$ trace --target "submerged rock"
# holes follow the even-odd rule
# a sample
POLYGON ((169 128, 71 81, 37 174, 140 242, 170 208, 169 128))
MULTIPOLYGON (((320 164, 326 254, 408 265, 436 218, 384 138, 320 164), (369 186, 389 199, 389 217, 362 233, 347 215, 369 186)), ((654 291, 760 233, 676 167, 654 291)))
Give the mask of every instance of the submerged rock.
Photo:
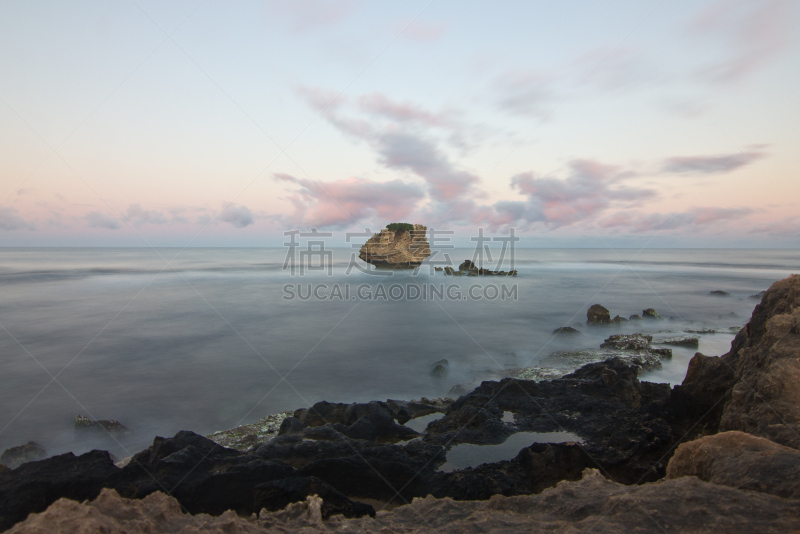
POLYGON ((560 327, 554 330, 552 334, 561 335, 581 335, 581 332, 574 328, 569 326, 563 326, 565 327, 560 327))
POLYGON ((381 268, 399 269, 419 267, 424 260, 431 255, 430 246, 426 238, 427 227, 416 223, 411 230, 399 230, 395 231, 384 229, 374 235, 361 247, 359 256, 361 260, 381 268))
POLYGON ((41 460, 47 456, 46 450, 36 442, 31 441, 26 444, 6 449, 0 457, 0 463, 11 469, 14 469, 26 462, 41 460))
POLYGON ((587 310, 587 325, 603 325, 610 324, 611 319, 609 311, 600 304, 594 304, 587 310))
POLYGON ((676 346, 695 347, 699 347, 699 338, 695 336, 671 336, 673 337, 657 338, 653 339, 652 343, 657 344, 663 344, 676 346))
POLYGON ((750 296, 749 298, 754 299, 761 300, 766 293, 766 291, 762 291, 758 293, 750 296))
POLYGON ((79 414, 75 419, 75 426, 76 430, 87 430, 104 431, 110 434, 126 434, 130 432, 128 428, 117 420, 93 420, 79 414))
POLYGON ((727 292, 722 290, 714 290, 709 293, 709 295, 713 296, 717 296, 726 297, 731 295, 727 292))

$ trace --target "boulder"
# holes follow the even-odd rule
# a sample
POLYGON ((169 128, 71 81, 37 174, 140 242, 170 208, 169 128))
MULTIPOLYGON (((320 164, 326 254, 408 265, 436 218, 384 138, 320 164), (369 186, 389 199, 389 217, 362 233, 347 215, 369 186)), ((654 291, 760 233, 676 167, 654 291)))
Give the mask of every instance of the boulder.
POLYGON ((642 320, 642 317, 636 314, 634 314, 629 317, 629 321, 638 321, 642 320))
POLYGON ((642 313, 642 318, 647 319, 661 319, 661 316, 652 308, 647 308, 649 309, 644 309, 642 313))
POLYGON ((373 235, 360 249, 359 258, 363 261, 380 268, 399 269, 419 267, 424 260, 431 255, 430 246, 426 238, 427 227, 416 223, 411 230, 400 230, 394 231, 385 229, 373 235))
POLYGON ((6 449, 0 457, 0 464, 3 464, 9 468, 14 469, 24 463, 44 459, 47 455, 46 450, 40 445, 35 442, 31 441, 26 444, 6 449))
POLYGON ((667 465, 667 479, 673 479, 685 476, 695 476, 705 481, 746 490, 758 491, 789 499, 800 499, 800 451, 777 444, 769 440, 737 431, 728 431, 709 436, 680 445, 667 465))
POLYGON ((600 304, 594 304, 587 310, 587 325, 605 325, 610 324, 611 319, 609 311, 600 304))

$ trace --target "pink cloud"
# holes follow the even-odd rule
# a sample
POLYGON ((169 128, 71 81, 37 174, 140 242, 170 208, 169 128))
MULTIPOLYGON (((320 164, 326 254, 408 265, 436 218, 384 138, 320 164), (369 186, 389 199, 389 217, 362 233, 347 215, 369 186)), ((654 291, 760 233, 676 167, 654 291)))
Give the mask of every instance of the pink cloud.
POLYGON ((674 157, 664 160, 662 167, 663 172, 676 173, 719 174, 732 171, 750 164, 766 156, 761 152, 750 151, 728 154, 708 156, 694 156, 674 157))
POLYGON ((299 190, 289 198, 295 209, 288 222, 298 227, 326 227, 341 228, 364 221, 374 220, 379 222, 400 220, 409 215, 424 196, 424 192, 416 185, 397 180, 386 182, 377 182, 353 177, 332 182, 316 183, 310 180, 299 179, 287 174, 275 173, 274 178, 300 186, 299 190))
POLYGON ((564 179, 535 176, 532 172, 515 175, 510 182, 526 199, 501 201, 491 206, 478 206, 471 202, 461 202, 454 217, 478 225, 486 225, 492 228, 512 226, 525 229, 538 225, 550 229, 569 226, 580 223, 593 221, 607 210, 614 207, 626 207, 651 199, 657 195, 653 190, 631 186, 623 182, 634 174, 619 167, 592 160, 582 159, 570 161, 569 175, 564 179))
POLYGON ((436 114, 428 112, 410 103, 398 103, 392 101, 384 95, 379 93, 374 93, 361 96, 358 101, 360 108, 364 111, 378 115, 400 122, 416 122, 431 126, 447 126, 449 123, 448 119, 442 114, 436 114))

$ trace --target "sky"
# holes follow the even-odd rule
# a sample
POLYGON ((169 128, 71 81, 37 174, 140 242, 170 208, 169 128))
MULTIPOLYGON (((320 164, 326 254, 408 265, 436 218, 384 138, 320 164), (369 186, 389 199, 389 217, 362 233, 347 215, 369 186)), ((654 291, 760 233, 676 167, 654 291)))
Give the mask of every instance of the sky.
POLYGON ((258 2, 107 0, 92 2, 3 1, 0 9, 0 246, 282 246, 285 232, 315 228, 343 241, 346 232, 376 231, 391 222, 412 222, 466 236, 507 234, 512 227, 524 246, 800 247, 800 4, 792 0, 485 2, 442 0, 371 2, 356 0, 270 0, 258 2))

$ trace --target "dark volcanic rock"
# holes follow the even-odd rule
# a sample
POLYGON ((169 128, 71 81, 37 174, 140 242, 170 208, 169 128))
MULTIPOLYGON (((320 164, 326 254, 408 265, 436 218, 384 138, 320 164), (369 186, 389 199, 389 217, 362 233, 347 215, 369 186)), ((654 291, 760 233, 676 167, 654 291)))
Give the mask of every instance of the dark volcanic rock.
POLYGON ((28 462, 13 470, 0 472, 0 531, 10 528, 13 524, 26 518, 29 513, 41 512, 58 499, 63 497, 79 501, 96 498, 109 478, 119 472, 106 451, 92 451, 79 456, 69 453, 38 461, 28 462))
POLYGON ((314 477, 293 477, 261 484, 255 487, 255 509, 260 510, 264 508, 271 511, 277 511, 292 503, 304 501, 310 496, 317 495, 323 500, 321 511, 323 519, 327 519, 332 515, 341 514, 348 518, 359 517, 367 515, 374 517, 376 512, 372 506, 352 501, 323 481, 314 477))
POLYGON ((709 295, 714 296, 721 296, 723 297, 730 296, 730 293, 720 290, 714 290, 709 293, 709 295))
MULTIPOLYGON (((591 458, 623 480, 633 482, 641 478, 654 479, 663 476, 665 466, 656 461, 667 452, 672 439, 671 430, 665 419, 669 385, 639 382, 636 369, 615 358, 604 362, 588 365, 560 379, 538 382, 508 379, 497 382, 486 382, 451 405, 444 417, 431 423, 423 440, 429 443, 448 445, 459 443, 489 444, 501 443, 510 435, 519 431, 545 432, 570 431, 580 436, 585 441, 581 447, 591 458), (514 412, 515 426, 503 424, 502 418, 505 411, 514 412)), ((479 483, 481 476, 496 481, 508 480, 508 486, 499 493, 512 494, 515 487, 536 488, 537 475, 525 471, 520 459, 478 467, 471 495, 488 492, 488 487, 479 483), (521 486, 517 480, 529 480, 521 486)), ((577 473, 588 464, 579 466, 562 464, 556 468, 564 476, 577 473)), ((444 480, 448 477, 438 477, 437 482, 442 488, 451 487, 444 480)), ((551 481, 562 475, 552 474, 546 479, 551 481)))
POLYGON ((554 330, 552 334, 561 335, 581 335, 581 332, 572 327, 566 326, 564 327, 560 327, 554 330))
POLYGON ((13 469, 24 463, 44 459, 47 455, 46 450, 40 445, 35 442, 31 441, 26 444, 6 449, 0 457, 0 464, 3 464, 9 468, 13 469))
MULTIPOLYGON (((325 425, 350 438, 387 441, 400 441, 414 438, 419 434, 409 428, 395 422, 395 418, 407 420, 411 418, 408 409, 413 403, 407 403, 404 412, 393 412, 392 408, 388 403, 373 401, 369 403, 339 404, 322 401, 309 408, 295 411, 293 418, 287 418, 282 424, 279 434, 300 433, 304 428, 325 425)), ((420 416, 418 410, 414 417, 420 416)), ((431 413, 438 410, 431 408, 431 413)), ((399 407, 395 402, 394 406, 399 407)))
POLYGON ((667 478, 672 479, 684 476, 696 476, 705 481, 747 490, 758 491, 789 499, 800 499, 800 451, 779 445, 771 441, 738 431, 729 431, 706 437, 680 445, 667 466, 667 478))
POLYGON ((121 496, 132 498, 142 498, 156 491, 170 491, 183 507, 192 513, 206 513, 217 515, 229 509, 247 515, 256 511, 254 507, 254 486, 265 482, 294 476, 294 470, 283 462, 267 461, 261 458, 222 447, 202 436, 183 430, 171 438, 156 438, 151 447, 135 455, 127 466, 115 477, 109 480, 107 485, 117 490, 121 496))
POLYGON ((609 311, 599 304, 594 304, 587 310, 587 325, 603 325, 610 324, 611 319, 609 311))

